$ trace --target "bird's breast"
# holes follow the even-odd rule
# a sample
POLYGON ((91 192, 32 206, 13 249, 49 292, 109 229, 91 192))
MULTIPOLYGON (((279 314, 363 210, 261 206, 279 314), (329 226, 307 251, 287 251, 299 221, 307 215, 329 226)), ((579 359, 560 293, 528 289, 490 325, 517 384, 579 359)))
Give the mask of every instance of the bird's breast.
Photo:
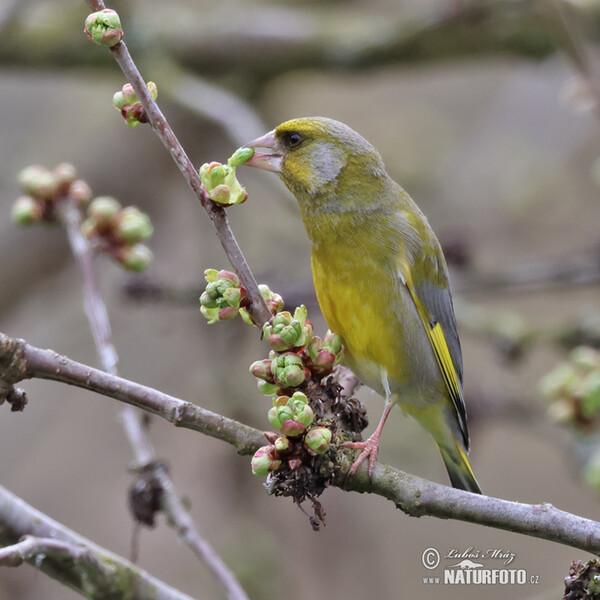
POLYGON ((414 304, 394 267, 394 261, 376 248, 369 252, 357 245, 339 243, 312 247, 312 265, 315 288, 321 309, 329 328, 342 337, 346 351, 346 363, 364 383, 379 393, 385 395, 382 373, 386 373, 392 393, 418 389, 431 390, 438 387, 441 380, 432 350, 422 326, 414 304))

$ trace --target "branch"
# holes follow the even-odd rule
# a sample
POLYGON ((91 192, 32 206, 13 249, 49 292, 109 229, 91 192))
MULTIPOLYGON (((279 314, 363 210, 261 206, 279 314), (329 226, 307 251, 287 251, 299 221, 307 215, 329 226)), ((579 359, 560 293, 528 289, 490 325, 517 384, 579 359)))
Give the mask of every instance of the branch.
POLYGON ((108 598, 120 598, 130 600, 194 600, 188 596, 162 582, 118 555, 114 554, 84 538, 30 506, 0 485, 0 543, 12 545, 0 550, 0 564, 15 566, 25 559, 47 574, 89 598, 95 600, 104 600, 108 598))
MULTIPOLYGON (((165 467, 157 458, 143 421, 143 413, 129 405, 122 410, 123 427, 135 457, 138 469, 151 468, 155 480, 159 483, 161 492, 161 508, 183 542, 202 560, 225 591, 229 600, 248 600, 247 596, 234 575, 212 547, 200 534, 188 510, 181 501, 178 493, 165 467)), ((72 252, 79 266, 84 282, 84 308, 92 331, 97 352, 104 370, 110 375, 117 375, 118 355, 113 343, 109 318, 105 303, 99 291, 93 253, 90 245, 81 232, 81 219, 80 212, 71 198, 66 197, 59 207, 59 217, 67 232, 72 252)))
MULTIPOLYGON (((188 184, 210 217, 220 242, 231 264, 247 292, 250 304, 247 308, 255 324, 260 326, 271 319, 271 315, 250 269, 228 223, 225 210, 210 200, 201 183, 198 173, 160 109, 148 91, 146 84, 133 60, 125 43, 121 41, 109 49, 146 110, 152 128, 170 154, 188 184)), ((86 0, 92 10, 97 11, 105 8, 103 0, 86 0)))
MULTIPOLYGON (((366 466, 353 476, 347 476, 350 464, 345 453, 338 452, 337 460, 340 470, 334 485, 344 490, 373 493, 387 498, 409 516, 434 516, 439 518, 460 520, 515 532, 564 544, 596 554, 600 554, 600 523, 559 510, 549 504, 531 505, 473 494, 418 478, 377 462, 372 480, 367 476, 366 466)), ((230 443, 242 454, 250 454, 265 443, 264 435, 260 431, 202 408, 196 405, 121 378, 109 375, 48 350, 43 350, 0 333, 0 376, 11 386, 26 378, 35 377, 59 381, 94 391, 138 407, 160 416, 175 425, 195 430, 230 443)))
POLYGON ((407 515, 416 517, 431 516, 479 524, 556 542, 595 554, 600 555, 600 523, 558 509, 547 503, 533 505, 504 500, 492 497, 474 494, 425 480, 399 471, 377 462, 371 482, 365 470, 360 470, 355 476, 339 481, 336 485, 348 491, 375 493, 390 500, 407 515))
POLYGON ((34 377, 58 381, 100 393, 164 418, 175 426, 194 430, 225 441, 235 447, 240 454, 252 454, 259 447, 265 443, 265 438, 260 431, 202 408, 191 402, 179 399, 146 386, 141 385, 74 361, 51 350, 45 350, 30 345, 22 340, 11 338, 0 332, 0 380, 11 386, 21 380, 34 377))

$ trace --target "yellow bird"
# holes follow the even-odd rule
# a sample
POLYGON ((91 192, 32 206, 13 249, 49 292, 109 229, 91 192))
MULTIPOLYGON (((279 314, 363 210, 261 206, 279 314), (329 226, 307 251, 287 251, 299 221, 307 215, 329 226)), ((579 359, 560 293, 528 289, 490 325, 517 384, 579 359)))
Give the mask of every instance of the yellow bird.
POLYGON ((425 216, 402 187, 389 177, 379 153, 362 137, 345 124, 322 116, 289 120, 246 146, 268 151, 258 152, 245 164, 277 173, 297 199, 311 246, 312 271, 318 301, 329 328, 342 337, 345 347, 345 363, 361 381, 385 398, 385 409, 375 432, 365 442, 350 442, 344 446, 363 450, 350 469, 353 473, 366 458, 371 475, 377 456, 381 431, 392 407, 396 403, 429 432, 438 446, 453 486, 475 493, 482 493, 467 459, 469 447, 466 412, 462 389, 462 359, 446 265, 441 247, 425 216))

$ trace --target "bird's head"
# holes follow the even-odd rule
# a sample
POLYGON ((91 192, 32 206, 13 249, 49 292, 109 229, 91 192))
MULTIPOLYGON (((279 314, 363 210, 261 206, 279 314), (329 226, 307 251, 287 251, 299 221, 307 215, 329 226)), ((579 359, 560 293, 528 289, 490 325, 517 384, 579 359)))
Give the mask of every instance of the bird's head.
POLYGON ((386 175, 380 155, 364 138, 343 123, 323 117, 308 117, 294 119, 283 123, 263 136, 247 144, 248 147, 267 150, 265 152, 259 151, 245 164, 278 173, 284 182, 301 203, 342 196, 349 197, 348 192, 352 186, 361 186, 366 179, 386 175))

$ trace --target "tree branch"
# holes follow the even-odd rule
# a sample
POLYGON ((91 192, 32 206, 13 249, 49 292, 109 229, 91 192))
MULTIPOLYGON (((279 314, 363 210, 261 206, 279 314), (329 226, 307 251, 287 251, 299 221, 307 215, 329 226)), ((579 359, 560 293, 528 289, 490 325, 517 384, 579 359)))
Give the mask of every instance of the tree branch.
MULTIPOLYGON (((210 200, 201 183, 198 173, 160 109, 148 91, 146 84, 133 60, 125 43, 122 41, 109 49, 111 53, 135 91, 145 109, 152 127, 156 134, 167 149, 188 184, 210 217, 220 242, 231 264, 247 291, 250 304, 247 308, 255 324, 260 327, 272 317, 262 296, 252 273, 228 223, 225 210, 210 200)), ((92 10, 97 11, 105 8, 103 0, 86 0, 92 10)))
MULTIPOLYGON (((460 520, 515 532, 564 544, 600 555, 600 523, 559 510, 549 504, 529 505, 470 493, 438 484, 405 473, 377 462, 373 478, 369 479, 365 466, 352 476, 346 475, 351 465, 346 452, 338 452, 336 459, 340 469, 334 485, 346 490, 372 493, 385 497, 410 516, 434 516, 439 518, 460 520)), ((175 425, 195 430, 227 442, 235 447, 240 454, 250 454, 265 443, 264 435, 260 431, 202 408, 196 405, 121 378, 112 376, 57 354, 50 350, 43 350, 0 333, 0 375, 8 385, 13 385, 26 378, 35 377, 59 381, 94 391, 138 407, 160 416, 175 425)))
MULTIPOLYGON (((177 491, 165 467, 157 458, 145 426, 142 412, 130 406, 125 406, 122 411, 123 427, 135 457, 138 469, 151 468, 155 479, 159 483, 161 491, 161 508, 181 539, 207 566, 212 574, 222 587, 230 600, 249 600, 233 573, 221 559, 213 548, 200 534, 188 510, 180 499, 177 491)), ((73 200, 67 196, 59 206, 59 217, 67 232, 72 252, 79 266, 84 281, 84 307, 92 332, 97 352, 104 370, 110 375, 117 375, 118 355, 113 343, 108 311, 98 288, 97 275, 91 246, 81 232, 81 215, 73 200)))
POLYGON ((101 600, 108 598, 120 598, 124 600, 194 600, 163 582, 118 555, 114 554, 82 537, 32 507, 0 485, 0 543, 11 546, 0 551, 0 564, 3 558, 16 564, 20 556, 44 572, 90 599, 101 600), (20 542, 23 536, 29 536, 20 542))

